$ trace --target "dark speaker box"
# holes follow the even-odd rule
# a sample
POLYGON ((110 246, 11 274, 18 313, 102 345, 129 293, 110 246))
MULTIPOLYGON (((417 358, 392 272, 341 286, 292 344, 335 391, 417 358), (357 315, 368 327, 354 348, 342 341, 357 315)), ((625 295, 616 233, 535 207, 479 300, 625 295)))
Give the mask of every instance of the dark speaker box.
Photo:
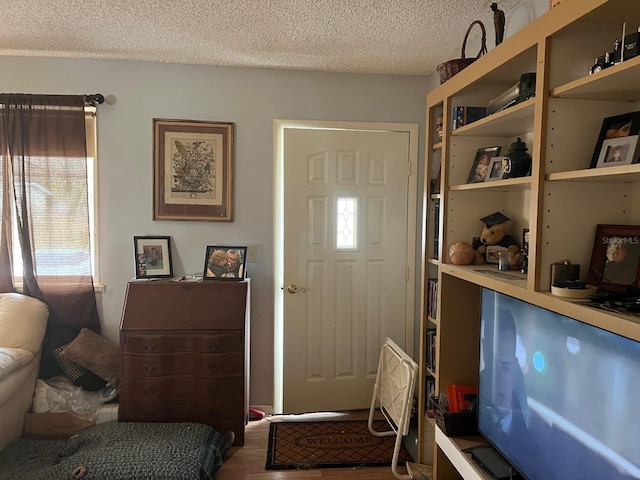
POLYGON ((517 101, 518 103, 529 99, 535 96, 536 73, 526 73, 521 75, 519 83, 518 99, 517 101))
POLYGON ((522 478, 506 460, 490 446, 482 446, 471 449, 472 459, 489 475, 492 480, 522 480, 522 478))

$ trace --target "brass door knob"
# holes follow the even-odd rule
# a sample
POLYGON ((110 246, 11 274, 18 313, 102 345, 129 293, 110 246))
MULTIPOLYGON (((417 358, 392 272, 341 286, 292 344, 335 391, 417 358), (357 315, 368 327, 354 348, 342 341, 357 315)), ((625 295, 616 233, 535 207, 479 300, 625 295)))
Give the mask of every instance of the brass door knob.
POLYGON ((306 292, 307 290, 306 288, 302 287, 298 287, 294 284, 289 284, 287 287, 287 292, 291 294, 294 294, 300 292, 306 292))

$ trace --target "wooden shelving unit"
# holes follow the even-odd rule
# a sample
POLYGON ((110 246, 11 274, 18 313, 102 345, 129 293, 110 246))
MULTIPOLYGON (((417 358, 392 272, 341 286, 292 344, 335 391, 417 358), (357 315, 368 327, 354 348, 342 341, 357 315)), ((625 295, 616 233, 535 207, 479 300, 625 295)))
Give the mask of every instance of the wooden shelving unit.
POLYGON ((565 0, 427 95, 425 191, 429 192, 432 179, 441 171, 439 195, 425 195, 425 216, 427 223, 423 229, 423 288, 421 332, 421 382, 418 405, 422 413, 420 429, 423 459, 433 459, 436 480, 487 478, 463 451, 465 442, 447 437, 426 414, 428 401, 424 386, 429 378, 439 393, 450 384, 476 384, 478 368, 480 290, 483 286, 586 323, 640 341, 640 321, 638 317, 606 312, 550 294, 551 264, 566 259, 583 266, 581 280, 586 279, 597 224, 640 224, 640 164, 589 169, 603 118, 640 110, 640 56, 589 76, 595 57, 604 53, 620 35, 623 22, 635 29, 640 23, 640 10, 635 0, 565 0), (501 275, 493 265, 461 266, 451 264, 447 254, 448 246, 457 241, 471 242, 481 229, 480 218, 499 210, 511 218, 511 235, 520 240, 523 228, 529 229, 529 272, 501 275), (517 136, 524 140, 533 159, 531 176, 485 183, 466 184, 476 149, 500 144, 504 154, 517 136), (522 73, 536 72, 536 97, 452 131, 451 111, 456 106, 483 105, 517 83, 522 73), (426 369, 426 333, 436 328, 436 371, 426 369), (429 298, 426 286, 429 279, 438 279, 437 315, 427 315, 429 298), (442 140, 436 135, 435 120, 442 115, 444 127, 442 140), (436 219, 440 226, 436 242, 433 231, 436 219), (433 214, 438 201, 438 217, 433 214))

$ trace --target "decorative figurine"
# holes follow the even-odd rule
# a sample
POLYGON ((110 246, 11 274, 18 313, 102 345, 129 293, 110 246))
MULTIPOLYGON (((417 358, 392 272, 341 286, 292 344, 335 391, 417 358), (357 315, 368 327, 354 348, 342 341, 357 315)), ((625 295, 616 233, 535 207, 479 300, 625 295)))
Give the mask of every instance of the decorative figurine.
POLYGON ((503 10, 498 9, 498 5, 495 2, 491 4, 491 8, 494 13, 495 40, 495 46, 499 45, 503 41, 504 37, 505 23, 505 14, 503 10))

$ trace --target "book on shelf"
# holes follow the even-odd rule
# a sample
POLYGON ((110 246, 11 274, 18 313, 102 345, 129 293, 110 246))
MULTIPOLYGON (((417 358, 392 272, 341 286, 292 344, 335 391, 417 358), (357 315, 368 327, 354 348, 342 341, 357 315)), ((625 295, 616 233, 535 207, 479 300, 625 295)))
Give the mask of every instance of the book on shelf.
POLYGON ((428 411, 430 404, 429 399, 432 397, 436 396, 435 385, 435 379, 433 376, 429 375, 425 378, 425 398, 427 399, 425 403, 426 403, 426 408, 428 411))
POLYGON ((437 301, 438 297, 438 280, 433 278, 428 280, 428 296, 427 313, 429 318, 433 319, 437 319, 438 309, 437 301))
POLYGON ((426 336, 426 368, 432 372, 436 372, 436 345, 437 333, 435 328, 432 328, 427 331, 426 336))
POLYGON ((439 243, 440 235, 439 237, 440 229, 440 200, 438 199, 434 201, 434 211, 433 234, 433 257, 435 260, 439 260, 439 243))

